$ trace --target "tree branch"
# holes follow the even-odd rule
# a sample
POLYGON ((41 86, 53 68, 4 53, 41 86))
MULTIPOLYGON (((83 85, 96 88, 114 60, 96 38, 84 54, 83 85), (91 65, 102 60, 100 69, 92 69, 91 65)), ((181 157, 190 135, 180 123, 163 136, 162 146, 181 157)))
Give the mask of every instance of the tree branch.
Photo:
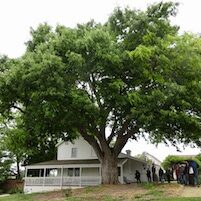
POLYGON ((97 127, 94 127, 92 128, 93 127, 89 125, 89 129, 90 127, 91 129, 91 133, 95 134, 95 135, 97 139, 94 140, 98 140, 98 144, 100 148, 102 151, 102 155, 105 156, 103 155, 107 153, 111 153, 110 147, 108 145, 105 135, 104 135, 99 131, 97 127))
POLYGON ((119 154, 127 142, 129 138, 139 131, 139 129, 137 126, 133 128, 126 132, 128 133, 124 135, 119 135, 117 138, 114 148, 114 151, 116 155, 120 155, 119 154))
POLYGON ((131 120, 131 118, 130 120, 129 118, 125 120, 124 124, 123 124, 121 129, 119 130, 117 134, 118 136, 122 136, 124 134, 128 127, 131 120))
POLYGON ((108 145, 107 141, 104 134, 103 136, 101 132, 99 132, 96 128, 96 136, 99 141, 100 146, 101 146, 104 154, 105 151, 109 152, 107 151, 111 151, 108 149, 110 149, 108 145))
POLYGON ((107 140, 108 146, 110 144, 112 140, 116 135, 115 129, 116 129, 117 124, 117 120, 116 117, 112 128, 112 129, 111 133, 107 140))
POLYGON ((20 112, 25 113, 25 111, 23 111, 20 107, 13 105, 12 107, 19 110, 20 112))
POLYGON ((96 99, 97 103, 100 109, 101 107, 102 109, 102 103, 101 105, 100 97, 96 90, 95 85, 95 79, 93 73, 92 73, 89 79, 89 85, 91 89, 91 90, 93 93, 96 99))

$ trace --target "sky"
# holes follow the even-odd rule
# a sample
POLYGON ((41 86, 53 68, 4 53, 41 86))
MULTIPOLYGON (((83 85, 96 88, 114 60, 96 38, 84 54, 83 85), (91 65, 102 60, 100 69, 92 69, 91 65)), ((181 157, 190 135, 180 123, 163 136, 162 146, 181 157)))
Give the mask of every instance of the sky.
MULTIPOLYGON (((41 23, 47 22, 49 24, 54 27, 58 24, 67 26, 68 27, 75 27, 77 23, 85 23, 92 19, 102 23, 106 22, 115 7, 127 7, 145 10, 147 6, 155 2, 160 2, 157 0, 0 0, 0 54, 4 54, 12 58, 20 57, 25 52, 25 47, 24 43, 30 39, 30 27, 35 28, 41 23)), ((200 18, 201 20, 201 1, 197 0, 172 0, 180 3, 177 18, 172 19, 172 23, 179 25, 182 33, 186 31, 196 33, 201 33, 200 18)), ((132 151, 132 156, 146 151, 162 160, 169 154, 198 154, 201 149, 195 149, 185 146, 185 150, 182 152, 176 152, 176 148, 172 147, 168 147, 163 144, 159 144, 157 147, 148 143, 142 139, 138 142, 128 142, 124 149, 124 150, 129 149, 132 151)))

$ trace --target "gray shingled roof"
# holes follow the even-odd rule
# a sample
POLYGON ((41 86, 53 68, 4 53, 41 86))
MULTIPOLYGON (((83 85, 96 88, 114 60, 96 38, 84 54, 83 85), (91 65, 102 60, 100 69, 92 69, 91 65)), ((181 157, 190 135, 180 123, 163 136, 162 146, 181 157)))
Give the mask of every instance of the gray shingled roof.
MULTIPOLYGON (((85 160, 54 160, 42 162, 28 165, 29 166, 37 166, 52 165, 69 165, 74 164, 72 165, 77 164, 100 164, 100 161, 97 159, 89 159, 85 160)), ((118 158, 118 163, 123 163, 121 162, 125 161, 126 158, 120 158, 119 160, 118 158)))

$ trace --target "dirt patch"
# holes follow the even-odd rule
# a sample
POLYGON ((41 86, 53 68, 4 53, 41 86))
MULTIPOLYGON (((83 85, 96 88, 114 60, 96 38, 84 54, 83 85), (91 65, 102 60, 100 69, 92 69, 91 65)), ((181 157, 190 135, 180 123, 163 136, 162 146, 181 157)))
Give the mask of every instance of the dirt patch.
POLYGON ((79 189, 73 191, 73 196, 78 197, 82 197, 83 199, 89 197, 93 200, 99 201, 97 200, 102 200, 103 197, 109 196, 113 198, 120 198, 123 200, 129 200, 132 198, 136 197, 140 197, 148 192, 147 191, 147 190, 135 184, 130 184, 128 185, 105 185, 93 188, 86 188, 81 190, 77 190, 79 189))
POLYGON ((63 192, 61 191, 55 191, 51 192, 38 194, 34 196, 34 200, 41 201, 60 201, 65 198, 65 196, 63 192))
POLYGON ((76 198, 80 198, 78 200, 86 201, 91 200, 101 201, 108 197, 124 201, 128 201, 137 199, 141 199, 146 200, 164 197, 168 198, 175 197, 201 197, 201 187, 188 187, 176 184, 154 184, 148 185, 144 184, 140 185, 134 184, 129 184, 127 185, 105 185, 93 187, 89 187, 78 189, 67 190, 51 192, 42 194, 38 194, 34 196, 35 200, 40 201, 59 201, 66 200, 66 195, 76 198))
POLYGON ((183 197, 201 197, 201 187, 199 186, 192 187, 188 186, 183 186, 180 188, 181 194, 179 194, 183 197))

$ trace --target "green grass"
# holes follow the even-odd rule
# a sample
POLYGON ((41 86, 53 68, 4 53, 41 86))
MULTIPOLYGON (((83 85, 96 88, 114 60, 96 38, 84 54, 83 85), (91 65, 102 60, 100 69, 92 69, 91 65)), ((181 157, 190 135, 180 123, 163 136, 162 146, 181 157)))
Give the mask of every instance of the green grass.
MULTIPOLYGON (((146 199, 140 198, 135 198, 129 201, 201 201, 201 198, 167 198, 169 199, 161 198, 157 198, 159 199, 155 198, 146 199)), ((87 198, 69 198, 64 201, 87 201, 91 200, 89 201, 94 201, 93 199, 87 198)), ((112 198, 109 196, 107 196, 103 198, 102 201, 124 201, 124 199, 122 198, 112 198)), ((128 201, 127 199, 126 201, 128 201)))
POLYGON ((86 186, 84 190, 86 190, 83 192, 88 193, 95 193, 99 191, 100 191, 101 187, 102 186, 88 186, 87 188, 86 186))
POLYGON ((0 197, 0 201, 26 201, 24 200, 29 201, 35 201, 34 198, 34 194, 27 195, 21 194, 12 194, 12 195, 4 197, 0 197))
POLYGON ((164 197, 164 191, 162 189, 158 188, 159 186, 158 184, 152 183, 145 183, 141 184, 141 187, 147 190, 148 191, 144 194, 134 195, 136 196, 132 199, 135 200, 144 200, 142 199, 149 200, 158 199, 162 197, 164 197))
MULTIPOLYGON (((175 184, 168 185, 164 185, 151 183, 145 183, 136 187, 137 190, 139 187, 139 191, 129 195, 134 197, 130 198, 126 195, 127 191, 122 193, 118 194, 118 188, 114 187, 105 186, 87 187, 83 189, 79 190, 66 189, 61 191, 55 192, 44 193, 22 194, 18 193, 16 194, 12 194, 6 197, 0 197, 0 201, 45 201, 43 200, 52 201, 107 201, 201 201, 201 197, 199 198, 179 198, 175 196, 174 198, 170 197, 169 196, 167 189, 169 186, 169 193, 171 188, 178 188, 179 186, 175 184)), ((132 192, 136 190, 129 187, 130 188, 128 192, 132 192)), ((132 187, 135 188, 135 186, 132 187)))
MULTIPOLYGON (((201 201, 201 198, 168 198, 166 199, 162 197, 158 197, 158 195, 157 194, 156 197, 150 198, 146 198, 143 196, 137 196, 130 201, 201 201)), ((14 194, 7 197, 2 197, 1 196, 0 201, 37 201, 36 198, 36 194, 31 194, 27 195, 21 194, 14 194)), ((82 197, 70 197, 60 200, 61 201, 94 201, 94 199, 89 197, 84 198, 82 197)), ((122 198, 113 198, 109 196, 104 196, 102 200, 103 201, 124 201, 124 199, 122 198)), ((153 193, 151 197, 155 195, 155 192, 154 195, 153 195, 153 193)), ((126 201, 128 201, 127 199, 126 201)))
MULTIPOLYGON (((41 194, 46 194, 44 193, 34 193, 30 194, 16 193, 17 194, 12 194, 8 196, 4 197, 0 197, 0 201, 38 201, 37 196, 41 194)), ((57 200, 60 201, 66 201, 66 199, 60 199, 62 200, 57 200)), ((70 200, 73 201, 82 201, 80 200, 70 200)), ((51 200, 52 199, 48 200, 51 201, 51 200)))
MULTIPOLYGON (((156 199, 154 198, 149 200, 145 199, 147 200, 139 199, 139 201, 201 201, 201 198, 170 198, 164 199, 166 198, 162 198, 156 199)), ((137 199, 136 201, 138 201, 137 199)))
POLYGON ((75 198, 71 197, 64 200, 67 201, 86 201, 84 199, 80 198, 75 198))
POLYGON ((124 199, 122 198, 112 198, 109 196, 105 196, 103 199, 103 201, 124 201, 124 199))

